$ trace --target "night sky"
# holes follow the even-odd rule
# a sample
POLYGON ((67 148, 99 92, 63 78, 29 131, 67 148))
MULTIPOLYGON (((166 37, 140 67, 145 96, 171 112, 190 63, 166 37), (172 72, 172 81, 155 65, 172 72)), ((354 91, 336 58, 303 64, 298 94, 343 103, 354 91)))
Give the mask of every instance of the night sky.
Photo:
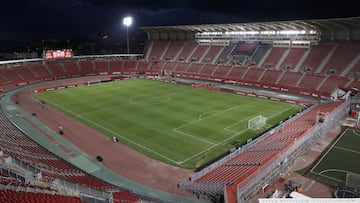
POLYGON ((29 0, 1 0, 0 7, 0 40, 19 39, 38 39, 61 38, 70 38, 77 36, 96 37, 101 32, 105 32, 110 33, 113 37, 122 36, 125 32, 125 28, 122 24, 122 18, 127 15, 131 15, 134 19, 134 23, 129 30, 134 33, 139 32, 139 27, 144 26, 156 26, 196 24, 231 23, 307 19, 339 18, 360 16, 360 11, 353 1, 344 0, 340 1, 332 0, 325 1, 285 0, 236 0, 210 0, 206 1, 196 0, 124 0, 37 0, 33 1, 29 0))

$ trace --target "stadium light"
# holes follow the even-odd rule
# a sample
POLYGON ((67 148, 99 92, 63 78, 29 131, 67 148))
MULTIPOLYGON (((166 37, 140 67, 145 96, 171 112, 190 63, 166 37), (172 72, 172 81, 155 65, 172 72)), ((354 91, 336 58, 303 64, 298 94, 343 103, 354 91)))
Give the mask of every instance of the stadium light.
POLYGON ((127 53, 128 55, 130 51, 129 50, 129 38, 128 27, 131 26, 132 22, 132 17, 128 17, 130 16, 123 18, 123 25, 127 26, 126 27, 127 37, 127 53))

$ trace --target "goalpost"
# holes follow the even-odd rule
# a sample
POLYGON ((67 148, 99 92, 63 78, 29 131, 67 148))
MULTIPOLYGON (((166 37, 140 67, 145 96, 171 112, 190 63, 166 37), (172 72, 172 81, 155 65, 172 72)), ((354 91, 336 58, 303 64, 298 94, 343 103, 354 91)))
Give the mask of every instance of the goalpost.
POLYGON ((92 80, 87 82, 87 86, 89 86, 97 84, 101 84, 101 80, 92 80))
POLYGON ((248 129, 256 130, 261 128, 265 126, 266 124, 267 118, 261 115, 259 115, 251 119, 249 119, 248 124, 248 129))
POLYGON ((360 189, 360 174, 349 172, 347 172, 346 176, 345 185, 352 188, 360 189))

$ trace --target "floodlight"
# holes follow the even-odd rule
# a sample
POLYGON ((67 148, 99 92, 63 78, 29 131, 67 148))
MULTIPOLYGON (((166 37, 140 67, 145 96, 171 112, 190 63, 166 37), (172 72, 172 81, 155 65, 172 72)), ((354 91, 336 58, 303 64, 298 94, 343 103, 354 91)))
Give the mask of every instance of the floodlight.
POLYGON ((123 18, 123 25, 127 26, 126 27, 127 37, 127 53, 128 55, 130 51, 129 50, 129 37, 128 28, 132 23, 132 17, 128 17, 130 16, 123 18))
POLYGON ((127 27, 131 25, 132 23, 132 17, 125 17, 123 20, 123 25, 127 26, 127 27))

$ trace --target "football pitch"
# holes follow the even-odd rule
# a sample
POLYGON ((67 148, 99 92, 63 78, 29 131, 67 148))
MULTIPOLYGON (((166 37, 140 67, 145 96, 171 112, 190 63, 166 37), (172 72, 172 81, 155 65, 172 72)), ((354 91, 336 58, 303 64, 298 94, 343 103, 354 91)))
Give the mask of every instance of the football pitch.
POLYGON ((299 106, 287 103, 261 99, 254 97, 247 97, 234 94, 197 88, 188 86, 143 79, 131 79, 104 83, 88 86, 84 86, 40 93, 33 95, 38 99, 97 130, 110 137, 116 136, 119 141, 148 156, 177 166, 192 169, 196 168, 234 147, 235 142, 245 143, 248 139, 260 133, 264 128, 260 130, 248 130, 248 120, 259 115, 267 117, 267 127, 274 125, 300 110, 299 106))
POLYGON ((360 189, 360 153, 359 149, 360 137, 360 130, 358 129, 349 128, 344 131, 331 147, 326 151, 319 161, 314 167, 311 171, 312 175, 316 178, 320 178, 322 180, 326 183, 331 184, 336 184, 340 186, 344 186, 345 185, 351 188, 360 189))

